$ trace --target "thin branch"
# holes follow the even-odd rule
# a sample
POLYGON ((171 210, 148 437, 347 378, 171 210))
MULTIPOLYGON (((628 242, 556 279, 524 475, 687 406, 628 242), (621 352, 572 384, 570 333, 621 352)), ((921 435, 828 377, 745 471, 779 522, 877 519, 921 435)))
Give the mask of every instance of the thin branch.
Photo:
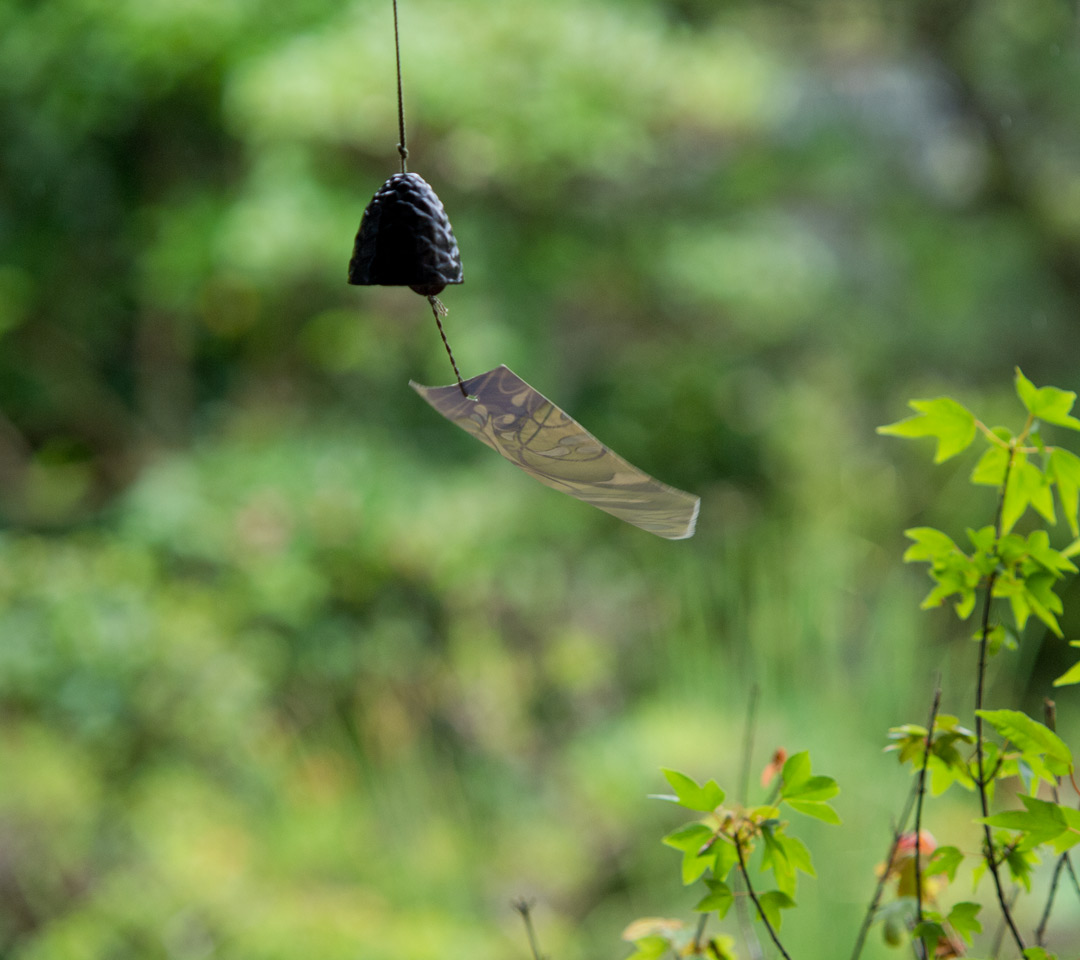
MULTIPOLYGON (((751 960, 764 960, 764 954, 756 931, 753 927, 749 913, 746 907, 745 897, 738 896, 735 902, 736 912, 739 929, 751 960)), ((740 892, 741 878, 736 878, 736 892, 740 892)))
POLYGON ((909 945, 913 953, 914 960, 924 960, 925 951, 923 945, 922 938, 912 935, 916 925, 909 920, 906 926, 909 933, 909 945))
POLYGON ((776 947, 785 960, 791 960, 790 956, 781 943, 776 932, 769 921, 755 892, 748 873, 743 852, 741 839, 736 835, 734 839, 742 878, 746 885, 747 891, 753 902, 760 918, 776 947))
MULTIPOLYGON (((1043 913, 1036 931, 1036 943, 1040 946, 1044 945, 1046 929, 1054 902, 1061 872, 1063 868, 1067 868, 1074 887, 1079 895, 1080 889, 1068 852, 1064 852, 1057 860, 1043 913)), ((1044 696, 1044 722, 1049 730, 1056 732, 1056 702, 1044 696)), ((1054 802, 1060 804, 1059 788, 1061 777, 1056 777, 1052 792, 1054 802)))
POLYGON ((533 956, 533 960, 546 960, 540 952, 537 939, 531 917, 532 904, 523 898, 520 898, 512 902, 514 909, 518 911, 522 918, 525 926, 530 947, 533 956))
POLYGON ((691 955, 695 956, 701 954, 701 946, 705 931, 708 919, 710 915, 708 912, 703 912, 699 917, 691 947, 691 955))
POLYGON ((999 755, 992 770, 989 771, 985 776, 980 778, 984 784, 992 783, 995 779, 1003 766, 1005 758, 1003 750, 999 755))
MULTIPOLYGON (((745 806, 749 798, 749 785, 756 726, 757 707, 760 691, 759 684, 753 683, 747 704, 743 733, 743 752, 738 783, 739 785, 738 802, 745 806)), ((763 960, 762 948, 750 921, 745 898, 738 896, 735 902, 737 921, 745 943, 752 960, 763 960)), ((737 877, 735 883, 736 892, 740 892, 741 878, 737 877)), ((703 924, 697 939, 698 941, 703 930, 703 924)))
MULTIPOLYGON (((975 708, 976 753, 978 772, 977 783, 983 820, 990 816, 983 744, 983 723, 980 714, 983 706, 988 640, 990 632, 990 612, 998 571, 996 567, 991 573, 987 582, 981 623, 975 708)), ((1003 918, 1021 953, 1025 950, 1025 945, 1013 919, 1004 891, 993 846, 992 830, 985 822, 983 828, 985 846, 984 858, 992 877, 1003 918)), ((1003 510, 1009 478, 1015 455, 1015 449, 1011 449, 1003 480, 995 518, 995 548, 1001 538, 1003 510)))
POLYGON ((889 870, 895 858, 896 852, 914 806, 918 784, 914 779, 900 817, 893 830, 893 834, 885 865, 863 919, 852 952, 850 960, 858 960, 864 947, 866 938, 873 923, 885 887, 889 878, 889 870))
MULTIPOLYGON (((988 441, 1000 448, 1007 451, 1013 448, 1009 442, 996 435, 985 423, 976 418, 975 425, 988 441)), ((1025 446, 1018 443, 1015 448, 1017 452, 1028 454, 1040 454, 1044 452, 1051 452, 1057 448, 1048 445, 1040 446, 1025 446)), ((1021 437, 1025 436, 1030 428, 1031 423, 1027 423, 1021 437)))
POLYGON ((1038 926, 1035 933, 1037 946, 1045 946, 1045 933, 1056 894, 1059 878, 1067 859, 1067 854, 1062 854, 1056 862, 1046 903, 1038 926))
MULTIPOLYGON (((936 687, 928 725, 923 761, 918 776, 918 786, 914 828, 915 834, 915 857, 914 861, 916 896, 916 918, 919 925, 923 924, 923 899, 921 861, 921 824, 925 785, 926 773, 932 750, 933 731, 941 699, 940 681, 936 687)), ((922 943, 924 957, 928 954, 925 939, 920 935, 919 939, 922 943)))
POLYGON ((1077 893, 1078 897, 1080 897, 1080 882, 1074 869, 1070 856, 1066 853, 1065 858, 1065 865, 1070 877, 1074 889, 1077 893))
MULTIPOLYGON (((996 960, 1000 952, 1006 928, 1006 923, 1004 917, 999 924, 994 939, 991 957, 996 960)), ((1019 893, 1019 887, 1014 886, 1009 899, 1009 904, 1010 910, 1015 903, 1019 893)))
MULTIPOLYGON (((1043 946, 1046 929, 1056 895, 1059 878, 1068 856, 1067 852, 1061 855, 1056 862, 1045 906, 1038 926, 1035 933, 1037 946, 1043 946)), ((1056 732, 1056 702, 1044 696, 1044 723, 1047 728, 1056 732)), ((1052 792, 1054 803, 1060 803, 1058 787, 1061 779, 1056 777, 1052 792)))
POLYGON ((975 425, 988 441, 997 446, 1007 450, 1010 446, 996 434, 983 422, 976 417, 975 425))
POLYGON ((759 684, 754 683, 750 691, 746 712, 743 735, 743 752, 740 770, 738 801, 745 806, 748 802, 750 772, 755 735, 756 713, 759 694, 759 684))

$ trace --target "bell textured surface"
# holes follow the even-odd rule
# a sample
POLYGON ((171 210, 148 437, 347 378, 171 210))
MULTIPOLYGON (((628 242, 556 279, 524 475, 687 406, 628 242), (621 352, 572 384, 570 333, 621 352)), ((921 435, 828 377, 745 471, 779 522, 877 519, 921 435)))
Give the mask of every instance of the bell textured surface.
POLYGON ((417 174, 410 172, 392 175, 376 193, 365 211, 355 240, 353 254, 349 264, 348 283, 355 285, 407 286, 423 296, 436 296, 446 285, 463 283, 463 277, 459 250, 443 205, 430 185, 417 174))

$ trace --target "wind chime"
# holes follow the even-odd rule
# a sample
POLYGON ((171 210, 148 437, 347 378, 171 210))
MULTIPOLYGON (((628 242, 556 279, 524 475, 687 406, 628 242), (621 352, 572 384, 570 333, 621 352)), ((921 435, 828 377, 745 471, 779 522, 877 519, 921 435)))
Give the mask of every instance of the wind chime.
POLYGON ((428 300, 457 382, 450 386, 430 387, 410 381, 410 386, 437 412, 546 485, 588 503, 642 529, 669 539, 684 539, 693 536, 700 503, 699 498, 658 481, 621 458, 562 410, 504 365, 463 381, 441 322, 447 311, 437 296, 448 286, 464 282, 459 250, 442 203, 423 177, 408 171, 397 3, 393 1, 401 172, 390 177, 376 193, 363 214, 348 271, 348 283, 358 285, 407 286, 428 300))

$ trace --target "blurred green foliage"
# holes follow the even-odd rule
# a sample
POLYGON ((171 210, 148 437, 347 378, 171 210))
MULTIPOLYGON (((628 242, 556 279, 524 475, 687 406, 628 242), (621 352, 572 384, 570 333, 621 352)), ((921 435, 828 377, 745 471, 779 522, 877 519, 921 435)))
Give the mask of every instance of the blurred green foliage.
MULTIPOLYGON (((845 838, 809 836, 820 876, 784 929, 803 957, 834 956, 844 917, 857 918, 906 781, 880 754, 885 729, 925 704, 934 670, 969 676, 970 644, 915 610, 923 581, 898 568, 902 529, 947 512, 979 528, 993 508, 964 491, 965 465, 941 497, 927 467, 872 434, 912 397, 948 392, 992 410, 1009 403, 1011 368, 1074 389, 1080 352, 1080 72, 1074 12, 1062 1, 543 0, 401 0, 410 161, 444 200, 463 252, 466 285, 447 291, 448 333, 467 377, 504 361, 634 463, 704 498, 698 536, 686 544, 662 543, 538 486, 435 417, 405 384, 451 379, 425 304, 407 290, 347 288, 344 272, 362 208, 397 162, 390 3, 371 0, 8 0, 0 5, 0 828, 0 956, 16 958, 495 958, 525 954, 509 898, 535 895, 544 950, 561 959, 620 955, 618 932, 629 918, 680 898, 654 838, 669 827, 642 797, 660 786, 659 766, 732 777, 739 757, 727 748, 754 680, 763 686, 759 748, 810 749, 842 784, 870 775, 877 792, 841 808, 845 838)), ((1002 666, 997 688, 1036 700, 1070 659, 1035 636, 1002 666)), ((1058 713, 1063 736, 1078 729, 1064 696, 1058 713)))

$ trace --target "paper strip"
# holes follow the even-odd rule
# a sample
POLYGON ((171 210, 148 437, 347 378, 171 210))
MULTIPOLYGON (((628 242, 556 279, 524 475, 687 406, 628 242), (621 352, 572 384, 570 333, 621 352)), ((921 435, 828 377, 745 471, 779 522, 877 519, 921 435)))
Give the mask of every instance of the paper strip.
POLYGON ((589 503, 644 530, 669 539, 686 539, 694 533, 700 502, 699 498, 660 482, 618 456, 561 409, 503 365, 463 382, 472 399, 466 399, 457 385, 430 387, 410 381, 410 386, 440 414, 549 487, 589 503))

